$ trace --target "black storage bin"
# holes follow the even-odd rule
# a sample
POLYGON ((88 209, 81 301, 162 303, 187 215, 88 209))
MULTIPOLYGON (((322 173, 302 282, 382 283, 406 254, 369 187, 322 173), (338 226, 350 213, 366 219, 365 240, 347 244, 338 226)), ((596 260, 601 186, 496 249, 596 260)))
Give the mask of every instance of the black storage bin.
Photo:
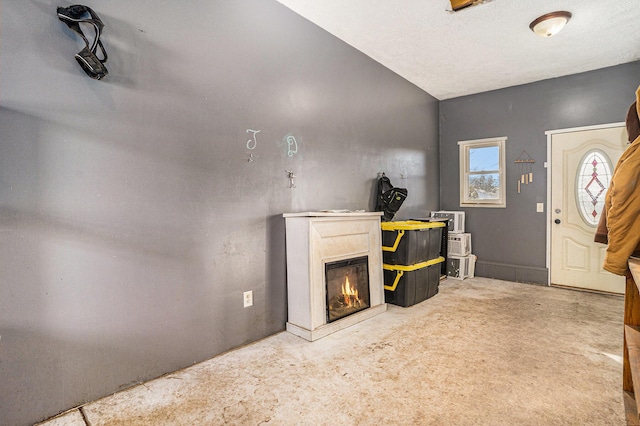
POLYGON ((446 260, 442 257, 436 259, 408 266, 383 264, 385 298, 385 302, 404 307, 411 306, 433 297, 438 293, 441 267, 441 263, 446 260))
POLYGON ((428 222, 409 220, 410 221, 386 222, 381 223, 382 233, 382 237, 383 263, 390 265, 413 265, 435 259, 440 256, 442 237, 442 232, 445 226, 444 222, 428 222))

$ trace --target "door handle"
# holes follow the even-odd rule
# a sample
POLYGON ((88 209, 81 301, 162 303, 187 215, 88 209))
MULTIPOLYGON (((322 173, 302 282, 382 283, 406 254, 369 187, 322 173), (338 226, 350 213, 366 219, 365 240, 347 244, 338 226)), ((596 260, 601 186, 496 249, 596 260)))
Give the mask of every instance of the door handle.
POLYGON ((560 224, 561 222, 561 220, 560 219, 556 219, 553 221, 557 224, 560 224))

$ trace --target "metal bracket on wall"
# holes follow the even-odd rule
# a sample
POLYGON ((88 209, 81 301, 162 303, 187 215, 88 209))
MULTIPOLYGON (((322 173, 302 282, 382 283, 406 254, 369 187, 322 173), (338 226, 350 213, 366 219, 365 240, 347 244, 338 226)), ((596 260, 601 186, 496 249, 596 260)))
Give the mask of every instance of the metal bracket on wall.
POLYGON ((293 171, 288 170, 284 170, 288 173, 288 177, 290 181, 290 185, 289 188, 296 188, 296 186, 294 183, 294 178, 296 177, 293 172, 293 171))

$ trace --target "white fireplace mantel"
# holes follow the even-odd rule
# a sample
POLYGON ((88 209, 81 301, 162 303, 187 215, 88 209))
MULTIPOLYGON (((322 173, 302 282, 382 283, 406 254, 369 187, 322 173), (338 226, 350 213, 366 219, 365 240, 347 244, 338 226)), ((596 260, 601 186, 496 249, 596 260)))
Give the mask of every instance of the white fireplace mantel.
POLYGON ((312 341, 371 317, 385 311, 383 279, 380 220, 381 212, 328 212, 285 213, 286 230, 288 315, 287 330, 291 333, 312 341), (325 263, 349 259, 361 256, 368 256, 370 307, 327 324, 325 276, 325 263))

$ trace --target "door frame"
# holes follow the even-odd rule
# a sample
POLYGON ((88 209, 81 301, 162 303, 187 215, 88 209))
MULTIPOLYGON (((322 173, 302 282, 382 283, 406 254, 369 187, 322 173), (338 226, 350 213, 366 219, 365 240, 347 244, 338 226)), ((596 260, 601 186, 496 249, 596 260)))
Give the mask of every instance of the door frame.
POLYGON ((557 134, 568 133, 583 131, 598 130, 619 127, 625 127, 625 122, 618 122, 614 123, 559 129, 545 131, 547 139, 547 159, 544 165, 547 171, 546 176, 547 180, 546 223, 546 266, 548 274, 547 279, 547 285, 551 286, 551 210, 550 212, 552 191, 551 184, 551 173, 552 167, 551 150, 552 136, 557 134))

